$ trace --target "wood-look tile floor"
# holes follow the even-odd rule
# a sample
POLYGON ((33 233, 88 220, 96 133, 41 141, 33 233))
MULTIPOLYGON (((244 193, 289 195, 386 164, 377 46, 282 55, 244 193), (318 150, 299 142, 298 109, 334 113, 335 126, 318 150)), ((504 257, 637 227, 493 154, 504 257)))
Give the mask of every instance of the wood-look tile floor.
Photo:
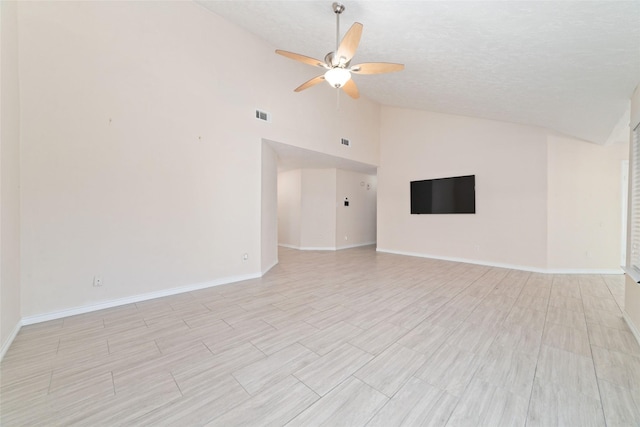
POLYGON ((370 247, 332 252, 302 252, 281 248, 279 264, 263 278, 144 302, 23 327, 1 364, 0 422, 3 426, 74 425, 99 426, 129 425, 224 426, 306 425, 391 426, 401 425, 462 426, 617 426, 640 425, 640 348, 622 318, 623 276, 547 275, 473 265, 377 253, 370 247))

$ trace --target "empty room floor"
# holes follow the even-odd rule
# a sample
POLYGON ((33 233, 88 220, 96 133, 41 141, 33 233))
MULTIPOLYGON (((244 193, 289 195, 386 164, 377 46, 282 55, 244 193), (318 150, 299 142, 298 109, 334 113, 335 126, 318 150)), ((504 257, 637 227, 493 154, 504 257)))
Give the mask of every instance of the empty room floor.
POLYGON ((551 275, 379 253, 372 246, 335 252, 303 252, 281 248, 280 263, 261 279, 230 284, 23 327, 1 365, 0 423, 4 426, 69 425, 103 426, 126 425, 228 426, 303 425, 393 426, 398 425, 468 426, 640 425, 640 348, 622 318, 623 276, 577 275, 551 275))

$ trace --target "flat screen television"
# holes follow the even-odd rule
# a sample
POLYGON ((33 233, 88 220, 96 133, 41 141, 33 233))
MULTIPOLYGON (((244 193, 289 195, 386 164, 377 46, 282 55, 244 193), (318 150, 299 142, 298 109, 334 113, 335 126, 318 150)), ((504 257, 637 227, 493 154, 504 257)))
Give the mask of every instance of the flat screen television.
POLYGON ((410 181, 411 205, 411 214, 475 214, 475 175, 462 176, 416 181, 410 181))

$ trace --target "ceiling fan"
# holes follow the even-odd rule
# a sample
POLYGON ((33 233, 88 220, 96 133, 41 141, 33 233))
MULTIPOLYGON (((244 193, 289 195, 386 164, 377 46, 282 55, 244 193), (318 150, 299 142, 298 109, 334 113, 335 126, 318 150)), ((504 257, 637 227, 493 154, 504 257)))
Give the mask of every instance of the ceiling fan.
POLYGON ((363 25, 357 22, 352 25, 343 38, 341 42, 339 41, 340 31, 340 15, 345 9, 344 5, 337 3, 332 3, 333 10, 336 15, 336 50, 327 54, 323 61, 295 53, 276 49, 276 53, 294 60, 325 69, 324 74, 313 78, 299 86, 294 91, 299 92, 324 81, 328 82, 334 88, 341 88, 350 96, 355 99, 359 98, 359 92, 355 83, 351 78, 351 73, 358 74, 379 74, 400 71, 404 69, 404 64, 378 62, 374 63, 363 63, 351 66, 351 61, 359 44, 363 29, 363 25))

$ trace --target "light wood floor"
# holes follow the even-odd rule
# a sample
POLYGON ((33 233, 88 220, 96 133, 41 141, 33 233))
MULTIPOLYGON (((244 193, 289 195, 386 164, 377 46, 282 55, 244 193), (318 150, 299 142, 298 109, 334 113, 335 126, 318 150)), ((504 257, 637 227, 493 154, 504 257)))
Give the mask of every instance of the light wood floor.
POLYGON ((548 275, 377 253, 370 247, 332 252, 301 252, 281 248, 279 265, 261 279, 207 289, 24 327, 7 353, 1 367, 1 422, 2 426, 73 425, 100 426, 130 425, 223 426, 303 425, 358 426, 432 425, 541 426, 640 425, 640 348, 622 318, 623 276, 548 275))

